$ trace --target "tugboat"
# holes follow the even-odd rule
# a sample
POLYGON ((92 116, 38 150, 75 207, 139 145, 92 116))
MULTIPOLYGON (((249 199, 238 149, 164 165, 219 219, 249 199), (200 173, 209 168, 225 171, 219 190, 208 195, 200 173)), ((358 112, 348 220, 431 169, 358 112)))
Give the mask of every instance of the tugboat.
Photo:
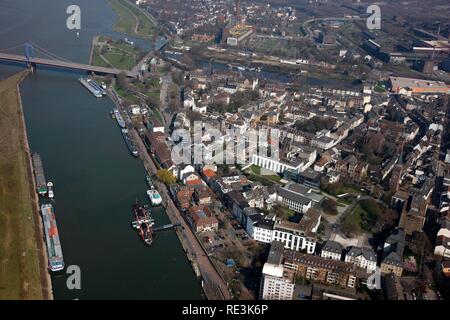
POLYGON ((154 225, 154 221, 151 217, 149 208, 145 205, 141 205, 137 202, 133 207, 133 214, 132 227, 137 230, 141 238, 145 244, 150 245, 152 244, 153 235, 153 231, 152 226, 154 225))
POLYGON ((49 180, 47 184, 48 192, 48 197, 51 199, 55 198, 54 197, 54 193, 52 187, 53 189, 53 183, 50 181, 49 180))
POLYGON ((157 206, 161 204, 162 202, 161 196, 160 195, 158 191, 153 187, 150 188, 152 189, 147 190, 147 194, 151 203, 153 206, 157 206))

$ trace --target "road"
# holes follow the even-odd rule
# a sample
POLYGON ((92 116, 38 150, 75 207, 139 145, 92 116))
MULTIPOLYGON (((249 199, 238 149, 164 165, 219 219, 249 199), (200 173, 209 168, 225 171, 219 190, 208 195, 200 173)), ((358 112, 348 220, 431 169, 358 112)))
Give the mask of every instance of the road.
POLYGON ((165 132, 168 133, 171 122, 173 115, 172 113, 168 112, 167 107, 168 109, 168 104, 169 98, 168 96, 171 84, 172 84, 172 79, 170 75, 165 75, 160 78, 161 85, 160 90, 160 110, 162 113, 164 118, 165 126, 165 132))

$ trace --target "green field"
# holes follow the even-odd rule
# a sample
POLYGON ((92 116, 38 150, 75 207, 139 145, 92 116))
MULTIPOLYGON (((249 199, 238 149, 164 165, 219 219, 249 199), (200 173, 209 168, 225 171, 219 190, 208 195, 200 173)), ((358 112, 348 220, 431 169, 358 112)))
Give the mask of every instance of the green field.
POLYGON ((35 234, 35 222, 33 218, 33 203, 30 186, 31 177, 28 168, 28 159, 24 147, 25 143, 24 128, 20 106, 17 85, 24 73, 20 73, 0 82, 0 147, 1 151, 0 156, 0 299, 43 299, 42 292, 39 264, 35 234))
POLYGON ((253 181, 257 182, 261 182, 263 184, 267 186, 270 186, 276 184, 280 184, 281 177, 273 172, 267 170, 263 170, 265 174, 261 174, 261 167, 255 165, 251 165, 247 170, 248 178, 253 181))
POLYGON ((122 41, 113 41, 110 39, 102 37, 99 37, 99 43, 94 46, 92 61, 92 64, 98 66, 115 68, 125 70, 131 70, 139 61, 144 54, 141 49, 133 46, 122 41), (110 40, 110 43, 106 43, 107 40, 110 40))
POLYGON ((360 203, 354 210, 350 215, 346 218, 341 227, 342 231, 348 236, 356 236, 360 234, 366 232, 372 232, 372 230, 378 217, 378 214, 372 210, 365 209, 364 203, 360 203))
POLYGON ((126 0, 107 0, 115 12, 118 14, 119 18, 114 27, 115 31, 132 35, 137 36, 148 38, 155 32, 155 27, 153 23, 148 16, 147 16, 137 7, 126 0))

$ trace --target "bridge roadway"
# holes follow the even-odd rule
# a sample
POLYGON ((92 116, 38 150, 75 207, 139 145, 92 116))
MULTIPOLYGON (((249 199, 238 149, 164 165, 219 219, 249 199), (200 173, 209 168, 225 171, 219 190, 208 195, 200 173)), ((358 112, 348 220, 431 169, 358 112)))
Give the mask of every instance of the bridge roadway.
MULTIPOLYGON (((138 70, 131 71, 95 66, 85 64, 55 60, 39 58, 31 58, 30 60, 31 64, 38 65, 67 69, 91 72, 98 74, 110 74, 116 76, 123 71, 127 77, 136 78, 138 75, 138 70)), ((27 62, 27 58, 22 55, 0 53, 0 61, 22 62, 25 63, 27 62)))

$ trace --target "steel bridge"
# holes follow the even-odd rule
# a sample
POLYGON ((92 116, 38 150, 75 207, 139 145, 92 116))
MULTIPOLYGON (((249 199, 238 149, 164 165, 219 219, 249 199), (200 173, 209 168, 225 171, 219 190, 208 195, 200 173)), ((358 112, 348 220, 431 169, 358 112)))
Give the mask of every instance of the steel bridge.
MULTIPOLYGON (((25 55, 12 54, 0 52, 0 61, 14 62, 19 63, 25 63, 27 66, 32 67, 43 66, 69 70, 82 71, 93 73, 100 75, 111 75, 116 76, 123 71, 127 77, 135 78, 139 75, 139 70, 123 70, 112 68, 102 67, 73 62, 55 55, 33 43, 25 43, 25 55), (40 50, 38 51, 49 58, 38 58, 34 56, 34 49, 40 50)), ((0 50, 1 51, 8 51, 6 50, 17 48, 18 46, 7 49, 0 50)))

